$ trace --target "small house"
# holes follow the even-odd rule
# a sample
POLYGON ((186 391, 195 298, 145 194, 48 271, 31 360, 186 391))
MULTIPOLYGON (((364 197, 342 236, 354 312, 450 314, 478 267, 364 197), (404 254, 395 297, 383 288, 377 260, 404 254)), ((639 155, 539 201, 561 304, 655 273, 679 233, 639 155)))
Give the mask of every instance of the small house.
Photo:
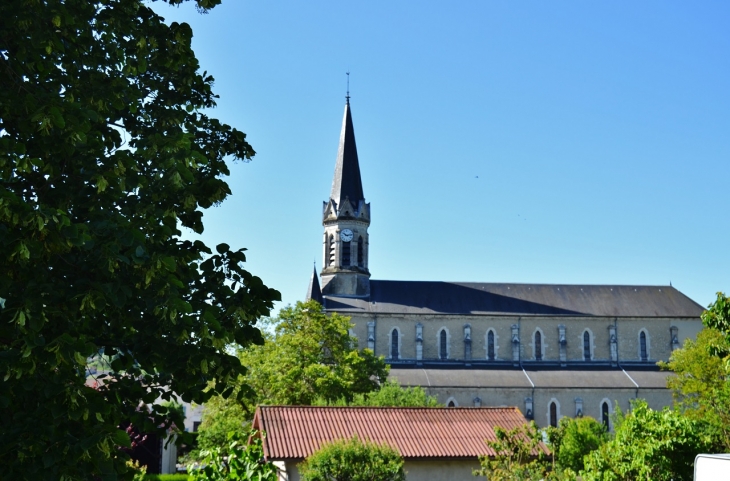
POLYGON ((524 417, 517 407, 441 408, 280 406, 279 406, 259 406, 255 414, 252 428, 266 432, 263 444, 265 458, 279 468, 279 481, 299 481, 298 464, 325 444, 357 435, 360 439, 379 444, 386 444, 397 450, 403 458, 408 480, 474 480, 473 470, 479 468, 479 456, 496 454, 485 442, 496 440, 494 428, 499 427, 509 430, 527 423, 524 417))

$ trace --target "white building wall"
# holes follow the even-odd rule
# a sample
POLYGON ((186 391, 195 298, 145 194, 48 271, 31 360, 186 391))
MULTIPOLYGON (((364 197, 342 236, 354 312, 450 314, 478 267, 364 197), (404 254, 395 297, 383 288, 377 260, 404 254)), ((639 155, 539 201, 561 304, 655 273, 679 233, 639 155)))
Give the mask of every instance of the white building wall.
MULTIPOLYGON (((407 481, 473 481, 477 479, 473 474, 473 469, 478 469, 480 465, 477 459, 465 460, 423 460, 405 459, 404 466, 407 481)), ((287 461, 288 462, 277 461, 273 463, 278 467, 281 466, 285 469, 280 471, 278 481, 300 481, 300 477, 297 465, 298 463, 287 461)))

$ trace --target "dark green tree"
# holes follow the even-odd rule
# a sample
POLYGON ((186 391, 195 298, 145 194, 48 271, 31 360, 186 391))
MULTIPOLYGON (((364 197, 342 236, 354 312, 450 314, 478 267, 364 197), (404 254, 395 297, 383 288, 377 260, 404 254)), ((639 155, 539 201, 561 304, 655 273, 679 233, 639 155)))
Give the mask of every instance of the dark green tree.
POLYGON ((380 445, 361 440, 356 436, 348 440, 340 440, 324 446, 307 458, 300 466, 300 473, 303 481, 405 481, 404 461, 397 450, 386 445, 380 445))
MULTIPOLYGON (((226 159, 250 159, 254 154, 243 133, 203 113, 215 105, 211 76, 201 72, 191 46, 192 31, 187 24, 167 24, 143 0, 3 0, 0 4, 0 300, 0 407, 4 414, 0 429, 0 464, 7 479, 114 479, 125 467, 122 448, 130 440, 117 426, 129 420, 142 432, 162 432, 174 422, 181 425, 177 411, 152 402, 178 393, 185 401, 205 402, 213 394, 229 395, 231 382, 245 371, 238 358, 226 352, 226 345, 263 342, 255 320, 268 314, 279 294, 242 268, 245 252, 220 244, 213 253, 203 242, 182 240, 181 229, 203 232, 202 210, 223 201, 231 190, 221 178, 229 174, 226 159), (93 388, 86 385, 88 357, 101 352, 111 360, 112 372, 93 388)), ((212 8, 221 0, 195 0, 200 11, 212 8)), ((166 0, 175 6, 184 0, 166 0)))

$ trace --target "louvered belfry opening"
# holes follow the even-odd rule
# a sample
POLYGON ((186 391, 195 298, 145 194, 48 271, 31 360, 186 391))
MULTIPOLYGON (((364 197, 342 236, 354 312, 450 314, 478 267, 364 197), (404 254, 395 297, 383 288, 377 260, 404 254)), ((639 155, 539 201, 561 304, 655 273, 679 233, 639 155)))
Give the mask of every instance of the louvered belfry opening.
POLYGON ((585 361, 589 361, 591 360, 590 349, 590 335, 588 331, 585 331, 583 337, 583 341, 584 359, 585 361))
POLYGON ((535 342, 534 341, 535 351, 535 358, 538 362, 542 360, 542 343, 541 334, 538 330, 537 332, 536 330, 534 338, 535 342))
POLYGON ((329 238, 329 245, 328 266, 330 267, 335 265, 336 258, 335 251, 335 246, 334 235, 330 235, 329 238))
POLYGON ((357 248, 357 265, 360 267, 364 267, 363 243, 363 237, 359 235, 358 239, 357 248))

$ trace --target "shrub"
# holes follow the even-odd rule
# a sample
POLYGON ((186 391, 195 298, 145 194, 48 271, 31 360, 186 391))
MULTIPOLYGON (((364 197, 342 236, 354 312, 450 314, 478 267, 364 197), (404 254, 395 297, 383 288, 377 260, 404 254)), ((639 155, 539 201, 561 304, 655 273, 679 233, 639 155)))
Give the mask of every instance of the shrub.
POLYGON ((362 441, 355 436, 348 440, 341 440, 325 445, 306 459, 299 468, 302 481, 405 481, 405 476, 402 457, 396 450, 386 445, 380 445, 362 441))
POLYGON ((146 474, 144 480, 147 481, 192 481, 192 477, 187 474, 146 474))
POLYGON ((229 444, 224 448, 218 447, 201 451, 203 468, 194 469, 191 465, 188 469, 191 481, 241 481, 245 480, 258 481, 277 481, 277 471, 271 462, 264 462, 263 456, 262 437, 256 431, 252 431, 248 434, 244 435, 238 432, 229 433, 229 444), (246 442, 251 439, 251 443, 246 442))

